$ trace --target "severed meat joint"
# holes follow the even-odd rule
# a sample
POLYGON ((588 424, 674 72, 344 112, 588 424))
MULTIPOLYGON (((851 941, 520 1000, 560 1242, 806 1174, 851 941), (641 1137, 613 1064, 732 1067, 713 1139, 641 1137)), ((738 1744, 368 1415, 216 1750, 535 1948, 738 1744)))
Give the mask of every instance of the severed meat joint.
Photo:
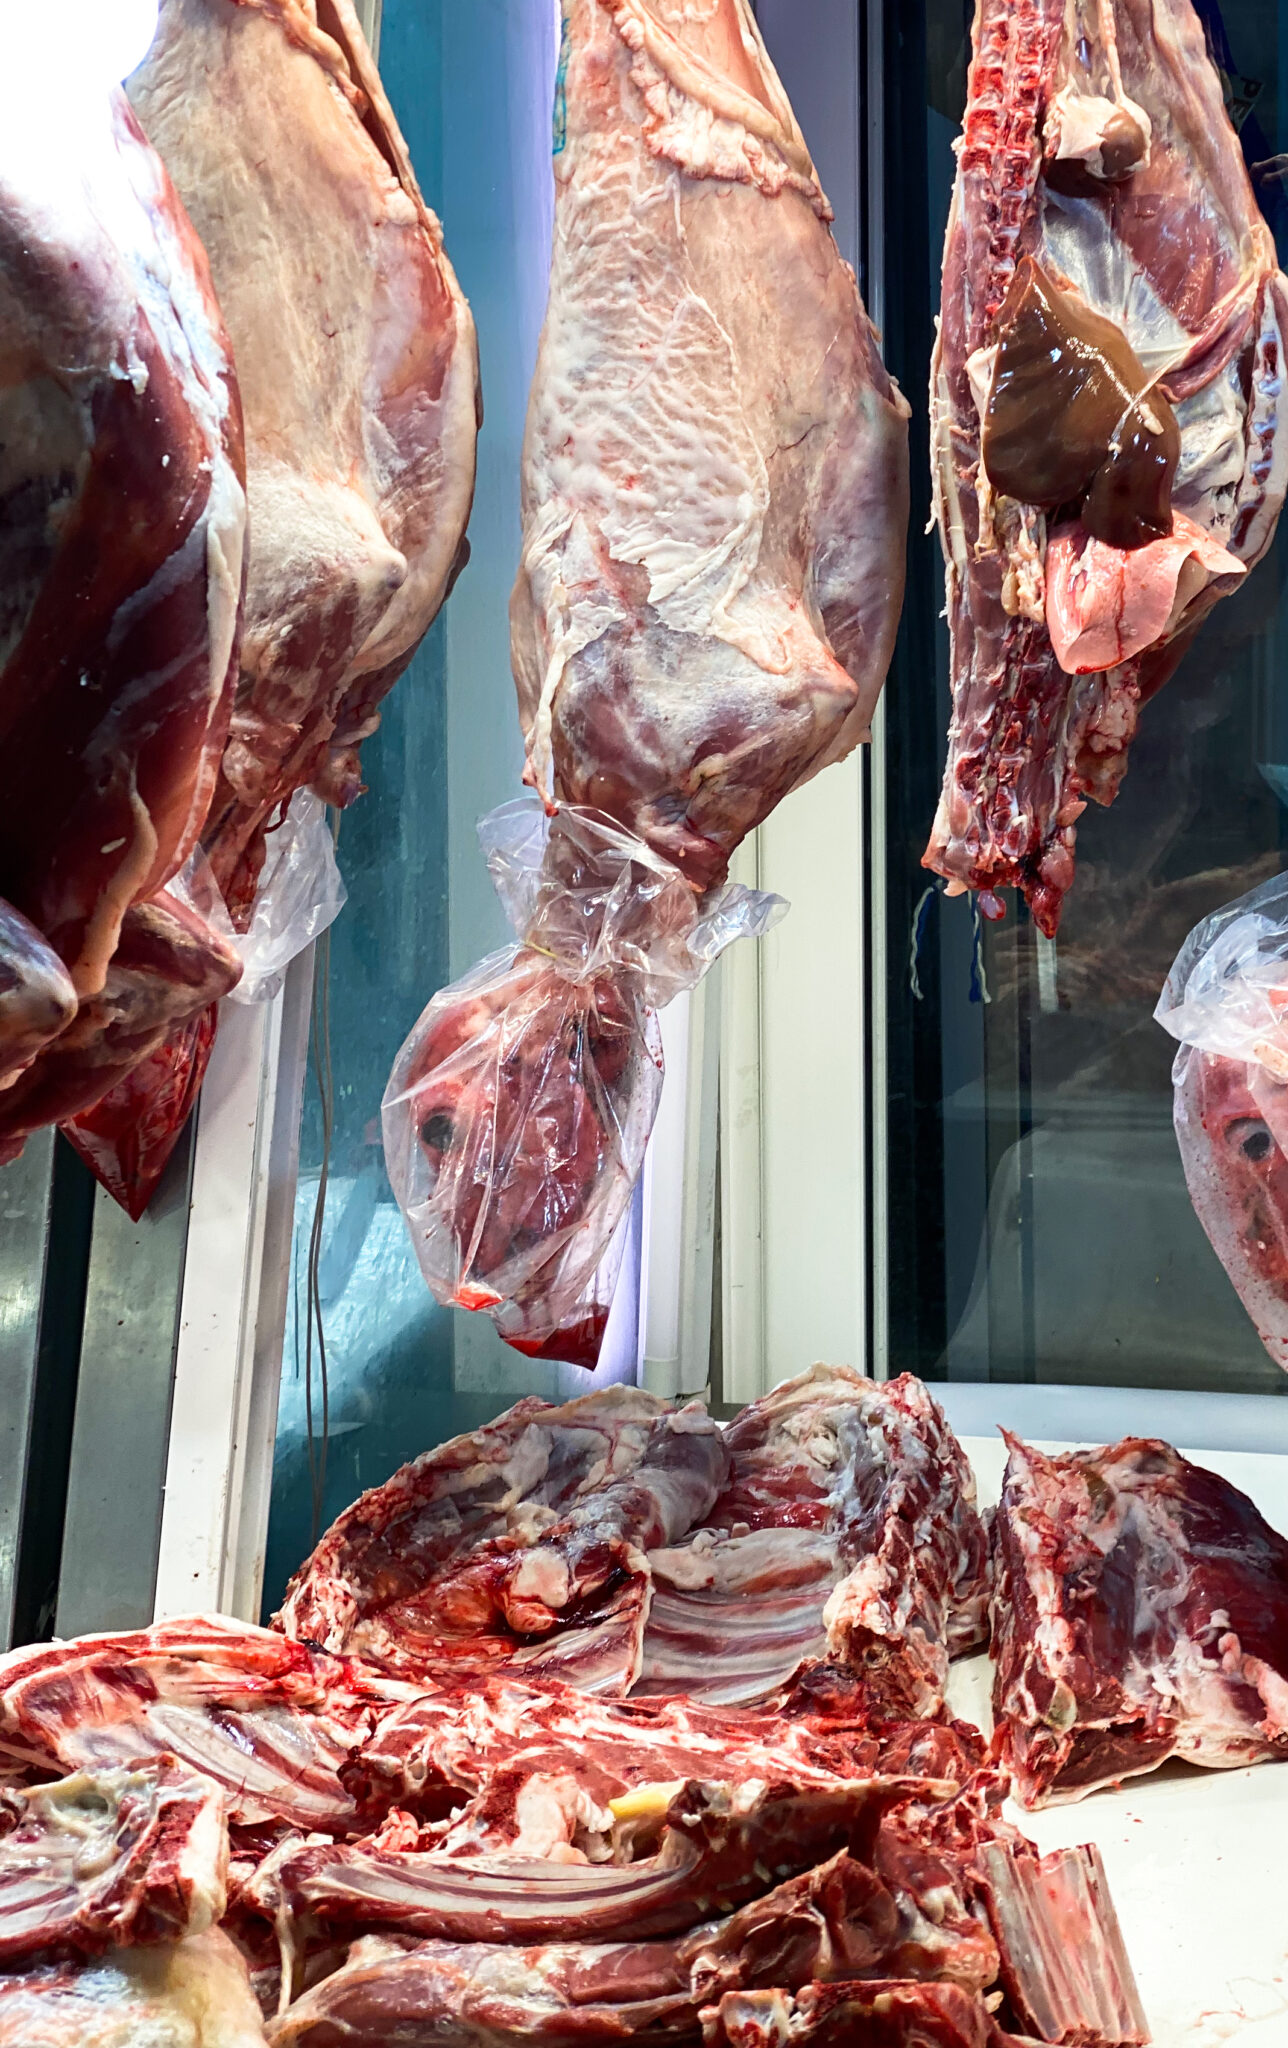
POLYGON ((246 421, 250 536, 245 628, 232 728, 203 841, 236 924, 244 926, 263 856, 265 830, 295 789, 307 783, 342 805, 359 794, 358 744, 378 725, 377 707, 420 643, 458 569, 473 489, 478 366, 473 325, 349 0, 162 0, 157 40, 128 88, 139 118, 164 159, 204 242, 237 357, 246 421))
MULTIPOLYGON (((565 0, 555 119, 556 214, 550 299, 530 405, 523 463, 523 552, 512 604, 512 652, 531 783, 550 809, 599 813, 621 834, 615 899, 628 910, 642 885, 655 889, 672 932, 680 921, 671 892, 654 881, 660 860, 696 901, 720 887, 737 844, 787 793, 864 739, 891 653, 903 587, 907 407, 885 371, 851 271, 831 238, 829 206, 745 0, 565 0)), ((474 1073, 446 1069, 425 1137, 431 1200, 412 1226, 440 1299, 493 1312, 508 1340, 564 1358, 587 1317, 564 1270, 529 1285, 556 1230, 607 1252, 639 1166, 612 1129, 621 1099, 644 1095, 643 1081, 616 1092, 585 1084, 582 966, 533 958, 524 984, 446 991, 403 1049, 398 1076, 429 1080, 421 1053, 431 1034, 448 1037, 452 1003, 468 1008, 501 1062, 522 1035, 526 1073, 477 1106, 474 1073), (500 1232, 478 1217, 482 1203, 525 1220, 522 1232, 500 1232), (494 1155, 479 1167, 476 1123, 485 1113, 494 1155), (550 1147, 530 1127, 537 1091, 550 1147)), ((611 1014, 614 982, 634 1009, 659 936, 643 917, 632 934, 636 968, 610 957, 595 989, 592 1031, 611 1014)), ((573 894, 583 885, 585 832, 556 818, 545 867, 549 892, 573 894)), ((618 1056, 639 1076, 652 1056, 637 1017, 618 1056)))
MULTIPOLYGON (((472 319, 445 253, 440 224, 426 205, 349 0, 162 0, 157 38, 128 90, 139 117, 164 159, 203 240, 236 353, 245 414, 250 523, 244 634, 230 731, 201 840, 237 931, 250 925, 269 832, 302 786, 341 806, 360 795, 359 743, 379 726, 379 704, 413 657, 465 558, 478 422, 477 353, 472 319)), ((137 1070, 80 1136, 80 1148, 112 1192, 138 1212, 152 1190, 199 1086, 214 1030, 185 1029, 186 1009, 160 1056, 137 1070)))
POLYGON ((995 1748, 1025 1805, 1075 1800, 1102 1786, 1154 1770, 1173 1755, 1211 1769, 1288 1757, 1288 1541, 1266 1523, 1250 1500, 1218 1475, 1192 1464, 1164 1442, 1128 1438, 1112 1448, 1048 1456, 1008 1435, 1010 1456, 994 1531, 995 1748))
POLYGON ((165 890, 193 848, 210 800, 228 727, 237 651, 245 518, 241 417, 231 357, 200 246, 169 180, 120 93, 89 99, 70 93, 59 114, 7 120, 0 148, 0 709, 11 772, 0 832, 0 1154, 13 1158, 30 1132, 86 1106, 158 1039, 155 991, 168 982, 180 1017, 222 995, 241 971, 230 947, 165 890))
POLYGON ((963 141, 945 250, 940 335, 931 372, 932 443, 937 515, 947 566, 953 701, 944 786, 925 862, 957 888, 979 889, 985 915, 1002 916, 999 887, 1020 887, 1041 930, 1054 934, 1073 873, 1076 824, 1088 798, 1109 804, 1119 789, 1141 705, 1169 678, 1208 610, 1240 583, 1270 545, 1288 481, 1288 441, 1280 426, 1282 334, 1288 298, 1191 0, 978 0, 963 141))

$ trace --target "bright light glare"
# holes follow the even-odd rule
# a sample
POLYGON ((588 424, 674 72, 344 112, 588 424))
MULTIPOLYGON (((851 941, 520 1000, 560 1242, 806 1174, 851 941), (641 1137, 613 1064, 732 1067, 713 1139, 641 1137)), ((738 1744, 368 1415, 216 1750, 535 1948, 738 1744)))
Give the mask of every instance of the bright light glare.
POLYGON ((0 0, 0 15, 5 16, 6 70, 10 79, 38 74, 57 99, 60 89, 69 96, 86 91, 105 92, 125 79, 142 61, 155 35, 159 0, 37 0, 34 6, 17 8, 11 0, 0 0))

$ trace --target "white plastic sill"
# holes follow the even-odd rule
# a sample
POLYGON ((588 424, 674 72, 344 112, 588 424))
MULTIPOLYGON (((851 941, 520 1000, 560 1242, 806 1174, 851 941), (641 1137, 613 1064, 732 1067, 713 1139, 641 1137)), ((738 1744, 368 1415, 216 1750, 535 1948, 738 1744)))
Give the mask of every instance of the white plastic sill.
MULTIPOLYGON (((1288 1453, 1288 1380, 1285 1376, 1285 1397, 1129 1388, 960 1382, 936 1383, 930 1388, 959 1437, 989 1437, 1000 1425, 1029 1440, 1045 1439, 1085 1445, 1108 1444, 1130 1435, 1154 1437, 1203 1451, 1288 1453)), ((1288 2048, 1288 2024, 1283 2039, 1288 2048)))

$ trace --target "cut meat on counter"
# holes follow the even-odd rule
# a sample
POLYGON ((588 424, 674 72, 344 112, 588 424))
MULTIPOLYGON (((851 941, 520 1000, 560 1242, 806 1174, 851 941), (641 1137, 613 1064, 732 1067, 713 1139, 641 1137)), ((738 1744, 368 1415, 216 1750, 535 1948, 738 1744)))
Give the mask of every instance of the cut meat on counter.
MULTIPOLYGON (((843 1853, 727 1918, 674 1940, 554 1943, 536 1949, 426 1942, 413 1946, 372 1937, 356 1945, 345 1968, 294 2004, 271 2033, 275 2043, 320 2042, 333 2027, 352 2045, 427 2039, 474 2048, 481 2035, 569 2042, 641 2036, 697 2041, 702 2010, 733 1991, 768 1983, 792 1991, 808 1984, 872 1974, 903 1958, 905 1917, 887 1889, 864 1866, 843 1853)), ((985 1930, 976 1923, 980 1949, 992 1949, 985 1930)), ((994 1951, 985 1967, 987 1984, 997 1968, 994 1951)))
MULTIPOLYGON (((851 1780, 783 1765, 774 1780, 731 1780, 725 1765, 716 1780, 643 1788, 636 1798, 622 1797, 623 1817, 652 1823, 643 1829, 610 1829, 606 1842, 612 1860, 592 1861, 574 1846, 573 1855, 493 1853, 468 1840, 452 1849, 386 1847, 378 1838, 339 1844, 287 1845, 267 1858, 252 1886, 252 1895, 271 1919, 282 1913, 354 1926, 378 1926, 451 1941, 523 1942, 557 1937, 572 1927, 588 1939, 661 1936, 691 1928, 709 1918, 719 1901, 726 1911, 762 1895, 768 1886, 849 1850, 868 1861, 883 1812, 917 1795, 922 1781, 873 1777, 851 1780)), ((955 1788, 928 1781, 944 1797, 955 1788)))
POLYGON ((230 1821, 248 1825, 270 1820, 341 1833, 353 1824, 356 1806, 338 1776, 391 1699, 376 1676, 288 1641, 277 1634, 209 1616, 160 1622, 148 1630, 106 1634, 16 1650, 0 1658, 0 1763, 12 1762, 42 1773, 145 1765, 171 1755, 224 1788, 230 1821))
POLYGON ((0 402, 4 523, 0 541, 0 726, 12 764, 0 839, 0 1157, 14 1157, 31 1131, 87 1106, 113 1077, 123 1037, 136 1057, 155 1042, 154 1012, 171 1000, 181 1015, 230 987, 240 969, 220 940, 161 892, 191 853, 206 814, 227 732, 236 662, 245 521, 241 417, 230 352, 201 248, 163 167, 120 94, 99 101, 69 93, 61 114, 8 120, 0 150, 0 326, 9 368, 0 402))
POLYGON ((640 1689, 734 1702, 762 1697, 788 1680, 804 1658, 824 1654, 863 1673, 868 1711, 894 1717, 938 1712, 950 1656, 984 1641, 988 1582, 987 1544, 968 1463, 932 1396, 909 1374, 880 1386, 849 1369, 819 1366, 743 1409, 726 1431, 734 1471, 708 1522, 680 1548, 649 1554, 655 1584, 640 1689))
POLYGON ((1216 1769, 1288 1756, 1288 1544, 1236 1488, 1161 1442, 1128 1438, 1112 1448, 1048 1456, 1008 1436, 1010 1455, 994 1532, 996 1580, 993 1602, 995 1742, 1020 1798, 1028 1805, 1076 1799, 1097 1788, 1154 1769, 1172 1755, 1216 1769))
POLYGON ((1118 791, 1142 704, 1168 679, 1212 604, 1237 586, 1270 545, 1288 481, 1288 439, 1281 426, 1283 331, 1288 290, 1256 204, 1196 8, 1185 0, 977 0, 964 132, 944 257, 941 330, 932 370, 932 436, 937 512, 947 567, 954 701, 943 790, 925 862, 955 886, 979 890, 986 915, 1001 916, 1000 886, 1022 888, 1041 931, 1054 934, 1073 873, 1076 823, 1089 798, 1108 804, 1118 791))
POLYGON ((23 1791, 0 1791, 0 1966, 7 1968, 53 1949, 96 1954, 110 1947, 170 1941, 203 1932, 222 1918, 226 1907, 227 1839, 221 1790, 210 1780, 170 1762, 151 1766, 86 1773, 23 1791))
POLYGON ((778 1990, 726 1994, 704 2020, 704 2048, 799 2048, 847 2048, 860 2040, 866 2048, 1008 2048, 1025 2046, 994 2023, 984 2002, 954 1986, 879 1979, 866 1982, 807 1987, 794 1998, 778 1990))
MULTIPOLYGON (((517 1545, 543 1532, 597 1488, 629 1478, 646 1453, 655 1421, 670 1412, 666 1402, 641 1390, 612 1387, 559 1406, 527 1397, 486 1427, 420 1456, 342 1513, 288 1586, 278 1623, 294 1639, 391 1663, 425 1657, 416 1640, 434 1641, 436 1627, 419 1625, 421 1603, 476 1547, 506 1539, 517 1545)), ((514 1638, 495 1635, 497 1659, 514 1653, 514 1638)))
POLYGON ((219 1928, 165 1947, 116 1950, 94 1962, 44 1962, 22 1972, 0 1975, 0 2048, 144 2048, 265 2048, 263 2026, 244 1962, 230 1939, 219 1928))
MULTIPOLYGON (((892 649, 902 594, 907 503, 907 407, 885 371, 854 278, 829 232, 831 212, 746 0, 679 8, 664 0, 565 0, 555 129, 555 229, 549 304, 531 397, 523 459, 523 548, 512 605, 512 653, 531 784, 546 803, 605 816, 625 832, 618 893, 655 889, 669 920, 674 892, 657 886, 658 858, 696 898, 720 886, 737 845, 794 788, 865 739, 892 649)), ((468 1171, 472 1074, 457 1074, 455 1102, 441 1103, 431 1163, 440 1197, 412 1226, 436 1238, 431 1268, 444 1299, 493 1313, 507 1342, 586 1363, 583 1317, 542 1266, 544 1239, 579 1226, 595 1262, 609 1251, 639 1166, 636 1154, 624 1175, 612 1090, 586 1091, 578 1034, 561 1023, 593 977, 559 959, 531 989, 492 991, 497 1039, 524 1044, 547 1129, 579 1139, 547 1145, 527 1123, 533 1090, 517 1086, 498 1095, 498 1203, 529 1221, 482 1260, 477 1181, 468 1171)), ((598 956, 595 1004, 607 1011, 614 980, 631 1014, 665 935, 638 917, 633 960, 598 956)), ((551 891, 578 888, 580 870, 556 828, 547 871, 551 891)), ((618 1060, 644 1068, 647 1022, 636 1016, 618 1060)), ((477 1008, 477 987, 458 989, 460 1009, 477 1008)))
POLYGON ((294 1637, 358 1655, 412 1678, 494 1669, 566 1681, 587 1691, 682 1693, 727 1704, 763 1698, 788 1681, 805 1660, 824 1655, 863 1674, 867 1712, 896 1718, 939 1712, 950 1656, 981 1641, 987 1595, 987 1546, 969 1467, 938 1406, 910 1375, 880 1387, 849 1369, 818 1367, 748 1407, 725 1432, 695 1403, 677 1411, 634 1389, 613 1389, 557 1408, 527 1400, 486 1429, 417 1460, 343 1514, 290 1585, 279 1622, 294 1637))
MULTIPOLYGON (((332 1636, 334 1650, 207 1616, 17 1651, 0 1660, 0 1973, 0 2045, 93 2048, 250 2048, 252 1993, 278 2045, 433 2048, 612 2042, 785 2048, 794 2035, 992 2048, 1141 2048, 1148 2035, 1101 1867, 1093 1849, 1041 1856, 1002 1815, 1008 1781, 977 1730, 944 1716, 888 1718, 901 1690, 926 1709, 950 1650, 978 1637, 982 1588, 979 1522, 958 1449, 924 1389, 816 1368, 718 1430, 704 1411, 619 1387, 556 1408, 535 1400, 414 1463, 343 1516, 290 1589, 289 1616, 332 1636), (810 1642, 842 1620, 829 1657, 796 1657, 772 1698, 741 1707, 681 1696, 604 1698, 535 1661, 650 1608, 654 1558, 681 1555, 691 1534, 694 1553, 808 1538, 831 1546, 840 1576, 801 1583, 810 1642), (381 1644, 403 1675, 388 1676, 353 1652, 381 1644), (205 1981, 230 2031, 205 2033, 205 1981), (202 1950, 194 1932, 219 1912, 220 1941, 202 1950)), ((739 1641, 716 1606, 711 1615, 711 1660, 738 1663, 739 1641)))
MULTIPOLYGON (((379 704, 412 658, 464 559, 479 418, 474 327, 349 0, 163 0, 155 43, 128 87, 135 109, 172 175, 204 243, 235 351, 245 413, 249 529, 245 619, 231 730, 196 823, 237 931, 249 927, 268 834, 300 786, 344 806, 362 792, 358 747, 379 725, 379 704)), ((195 1011, 175 1005, 163 1050, 124 1077, 78 1147, 111 1192, 143 1207, 197 1095, 214 1032, 189 1029, 195 1011)))

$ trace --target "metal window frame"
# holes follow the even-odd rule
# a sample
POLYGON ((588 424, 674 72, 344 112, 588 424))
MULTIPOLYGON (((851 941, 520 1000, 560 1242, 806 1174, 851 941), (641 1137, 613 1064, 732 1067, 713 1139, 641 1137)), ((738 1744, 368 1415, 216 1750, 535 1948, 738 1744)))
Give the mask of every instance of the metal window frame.
MULTIPOLYGON (((817 1359, 850 1363, 881 1378, 887 1370, 885 1132, 884 720, 878 707, 871 743, 788 799, 742 848, 732 870, 737 880, 786 896, 792 912, 760 946, 738 946, 721 963, 719 1382, 725 1403, 742 1403, 817 1359)), ((836 208, 837 241, 860 275, 870 315, 881 328, 884 203, 883 14, 879 0, 816 0, 812 33, 802 38, 798 0, 759 0, 757 16, 836 208), (840 93, 848 97, 849 120, 827 119, 840 93)))

